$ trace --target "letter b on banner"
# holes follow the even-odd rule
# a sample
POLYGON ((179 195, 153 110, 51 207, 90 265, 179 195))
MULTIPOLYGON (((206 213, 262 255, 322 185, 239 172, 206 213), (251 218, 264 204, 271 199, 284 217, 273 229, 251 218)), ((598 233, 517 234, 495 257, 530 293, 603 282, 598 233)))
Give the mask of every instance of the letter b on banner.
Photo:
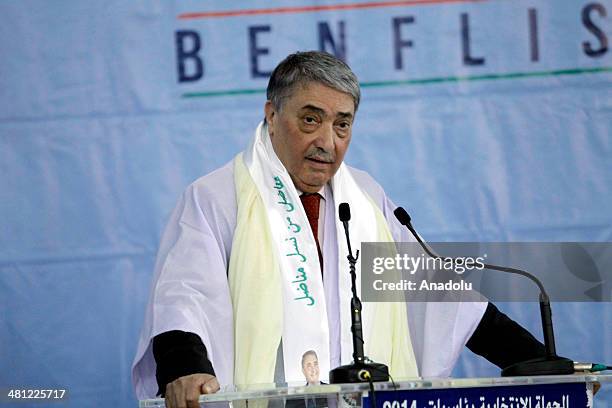
POLYGON ((178 79, 178 83, 196 81, 202 78, 204 74, 204 67, 202 59, 200 58, 198 54, 201 48, 201 42, 199 34, 195 31, 187 30, 181 30, 175 32, 176 54, 177 59, 178 79))

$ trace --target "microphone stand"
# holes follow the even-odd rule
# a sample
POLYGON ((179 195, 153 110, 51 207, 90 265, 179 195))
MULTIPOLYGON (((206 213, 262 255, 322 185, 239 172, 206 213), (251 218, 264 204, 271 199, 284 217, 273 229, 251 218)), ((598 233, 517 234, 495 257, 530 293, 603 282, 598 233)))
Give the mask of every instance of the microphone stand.
POLYGON ((351 327, 353 347, 353 364, 345 365, 335 368, 330 371, 330 384, 389 381, 388 366, 378 363, 366 363, 364 355, 364 343, 362 329, 362 321, 361 317, 362 305, 357 293, 356 282, 356 268, 355 266, 359 256, 359 250, 356 251, 356 256, 354 257, 352 251, 349 237, 348 226, 348 220, 350 220, 350 210, 347 203, 342 203, 339 207, 339 211, 340 219, 343 224, 349 252, 348 258, 351 277, 351 288, 352 292, 351 305, 351 327))
MULTIPOLYGON (((483 268, 522 275, 533 281, 540 289, 539 302, 543 333, 544 343, 546 352, 545 356, 516 363, 502 369, 501 375, 505 377, 516 376, 557 375, 574 374, 574 361, 557 355, 556 350, 554 336, 551 307, 549 298, 542 283, 532 274, 526 271, 514 268, 504 267, 485 263, 483 268)), ((434 252, 424 243, 411 224, 411 219, 407 212, 400 206, 393 212, 400 223, 407 227, 427 254, 432 257, 445 260, 450 258, 442 257, 434 252)))

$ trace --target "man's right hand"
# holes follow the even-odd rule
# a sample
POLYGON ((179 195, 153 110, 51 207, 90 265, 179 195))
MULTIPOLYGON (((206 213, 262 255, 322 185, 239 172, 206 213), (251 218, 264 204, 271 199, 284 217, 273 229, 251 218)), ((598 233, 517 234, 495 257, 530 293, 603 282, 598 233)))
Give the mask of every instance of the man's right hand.
POLYGON ((167 408, 199 408, 199 396, 202 394, 208 394, 217 392, 220 387, 218 382, 215 376, 208 374, 193 374, 181 377, 166 385, 165 402, 167 408))

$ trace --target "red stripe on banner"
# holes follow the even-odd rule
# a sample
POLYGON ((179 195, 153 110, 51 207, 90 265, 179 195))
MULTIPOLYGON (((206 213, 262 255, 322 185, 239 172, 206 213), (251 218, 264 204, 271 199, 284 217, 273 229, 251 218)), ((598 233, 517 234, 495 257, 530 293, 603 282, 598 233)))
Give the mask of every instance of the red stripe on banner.
POLYGON ((207 12, 199 12, 185 13, 178 15, 178 19, 186 20, 191 19, 216 18, 231 17, 253 15, 278 14, 284 14, 339 10, 350 10, 389 7, 437 4, 460 3, 481 3, 489 0, 397 0, 395 1, 369 2, 360 3, 310 6, 290 7, 284 7, 257 9, 249 9, 225 11, 207 12))

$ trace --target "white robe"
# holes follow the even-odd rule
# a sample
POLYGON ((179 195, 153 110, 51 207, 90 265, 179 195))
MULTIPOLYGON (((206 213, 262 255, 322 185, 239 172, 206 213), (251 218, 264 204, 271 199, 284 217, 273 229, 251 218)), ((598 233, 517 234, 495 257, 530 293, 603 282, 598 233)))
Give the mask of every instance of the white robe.
MULTIPOLYGON (((132 380, 138 399, 154 398, 158 390, 155 374, 156 367, 151 346, 153 337, 166 331, 180 330, 197 334, 205 345, 221 387, 232 385, 234 359, 233 314, 227 275, 237 211, 233 166, 231 162, 221 168, 197 180, 186 189, 173 212, 162 237, 155 267, 154 279, 132 370, 132 380)), ((445 377, 449 375, 463 347, 476 328, 486 308, 486 303, 408 303, 407 308, 412 342, 420 376, 425 377, 445 377)), ((339 273, 334 222, 337 205, 329 195, 325 201, 323 253, 324 265, 324 285, 330 334, 330 367, 350 362, 340 360, 340 307, 348 307, 350 299, 338 300, 338 278, 349 279, 348 269, 339 273)), ((394 218, 393 211, 396 207, 387 197, 381 187, 365 172, 349 168, 355 180, 379 206, 387 220, 395 241, 414 242, 413 236, 394 218)))

